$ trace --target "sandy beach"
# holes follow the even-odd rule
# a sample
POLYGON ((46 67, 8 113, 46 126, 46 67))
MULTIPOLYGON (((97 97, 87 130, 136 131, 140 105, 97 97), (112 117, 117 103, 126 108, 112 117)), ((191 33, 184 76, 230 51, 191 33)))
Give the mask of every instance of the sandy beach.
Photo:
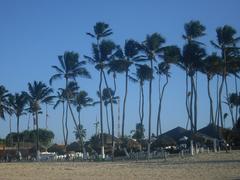
POLYGON ((44 179, 55 180, 60 179, 64 180, 85 179, 115 180, 126 179, 124 180, 133 179, 240 179, 240 151, 233 151, 229 153, 224 152, 200 154, 193 157, 187 157, 183 158, 177 157, 169 157, 166 161, 161 159, 160 160, 140 161, 120 161, 112 163, 113 162, 57 162, 25 163, 1 163, 0 166, 1 180, 17 180, 44 179))

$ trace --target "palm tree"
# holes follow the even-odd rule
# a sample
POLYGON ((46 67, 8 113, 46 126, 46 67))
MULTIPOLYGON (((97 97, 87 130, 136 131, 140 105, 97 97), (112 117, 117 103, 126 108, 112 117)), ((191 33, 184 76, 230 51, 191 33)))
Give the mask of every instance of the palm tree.
MULTIPOLYGON (((143 127, 144 111, 144 88, 143 90, 144 82, 146 81, 150 81, 153 77, 153 72, 151 68, 146 64, 142 65, 138 64, 136 64, 136 75, 137 81, 138 81, 140 86, 139 97, 139 115, 141 127, 143 127)), ((143 132, 140 133, 143 134, 143 132)))
MULTIPOLYGON (((222 101, 221 101, 223 86, 225 82, 226 94, 227 99, 229 99, 228 85, 227 82, 228 68, 228 64, 230 60, 230 55, 236 48, 237 50, 236 44, 240 39, 240 37, 235 37, 236 33, 237 33, 235 29, 233 27, 226 25, 222 26, 224 27, 219 27, 216 29, 217 37, 217 43, 213 41, 211 41, 211 43, 213 46, 221 51, 221 57, 223 61, 224 65, 223 71, 222 74, 222 79, 219 91, 219 110, 221 122, 222 127, 223 125, 223 121, 222 104, 221 106, 222 101)), ((229 103, 228 105, 232 120, 233 127, 235 125, 232 110, 229 103)))
POLYGON ((65 108, 69 108, 65 106, 65 102, 67 101, 66 95, 66 91, 63 89, 59 89, 58 93, 57 91, 57 96, 54 98, 57 98, 57 100, 53 108, 53 109, 57 109, 55 108, 60 104, 62 104, 62 128, 64 143, 66 149, 67 143, 67 142, 65 134, 65 126, 67 130, 67 121, 65 121, 66 124, 64 125, 65 112, 65 108))
MULTIPOLYGON (((235 90, 235 94, 238 94, 238 83, 237 79, 239 78, 240 66, 240 50, 238 49, 236 49, 236 51, 235 49, 229 58, 230 59, 228 65, 228 72, 234 76, 235 90)), ((238 106, 235 106, 235 121, 234 119, 235 123, 236 123, 238 119, 238 106)), ((228 100, 230 98, 230 94, 229 96, 228 100)), ((230 103, 229 101, 226 102, 230 103)))
POLYGON ((21 94, 17 93, 15 95, 11 95, 10 101, 9 102, 10 106, 13 111, 13 112, 17 118, 17 152, 20 153, 19 149, 20 147, 20 143, 19 145, 20 140, 19 131, 19 126, 20 116, 24 115, 25 113, 24 114, 25 107, 27 104, 27 97, 25 93, 23 91, 21 94))
POLYGON ((205 34, 204 32, 206 28, 198 21, 190 21, 184 25, 185 35, 184 33, 183 37, 187 42, 183 49, 183 53, 182 66, 185 70, 186 74, 186 107, 188 114, 188 119, 190 120, 191 124, 191 130, 195 132, 196 132, 197 128, 197 75, 197 70, 201 67, 201 63, 200 63, 202 59, 205 55, 205 50, 201 47, 202 43, 196 40, 197 39, 205 34), (188 88, 188 76, 190 78, 191 90, 189 95, 188 88), (193 106, 193 97, 194 99, 194 109, 193 106), (188 100, 190 94, 190 103, 188 100))
POLYGON ((103 121, 102 94, 102 85, 105 63, 108 58, 111 53, 112 55, 112 51, 115 47, 114 43, 110 41, 104 40, 104 38, 112 34, 112 30, 109 27, 109 25, 103 22, 97 22, 94 27, 94 33, 89 33, 88 31, 87 35, 92 36, 90 37, 95 38, 96 42, 92 44, 93 57, 85 56, 84 57, 89 61, 95 64, 95 68, 99 71, 99 79, 100 77, 98 90, 100 93, 99 97, 100 99, 100 117, 101 135, 101 150, 102 158, 104 158, 105 157, 104 148, 103 126, 103 121))
POLYGON ((54 97, 50 95, 53 93, 53 90, 50 88, 46 86, 47 85, 40 81, 35 81, 31 84, 32 83, 28 83, 28 92, 24 92, 27 97, 30 107, 31 110, 35 117, 36 123, 37 140, 36 144, 37 152, 37 159, 39 160, 39 139, 39 131, 38 114, 40 113, 41 109, 41 104, 50 102, 53 98, 54 97))
MULTIPOLYGON (((72 105, 76 104, 76 99, 78 92, 79 87, 78 86, 76 82, 74 81, 70 81, 72 82, 69 82, 66 88, 67 89, 63 89, 65 92, 66 93, 67 105, 70 111, 75 127, 75 129, 79 132, 76 132, 80 135, 82 134, 81 129, 80 129, 82 125, 77 123, 77 119, 75 118, 73 110, 71 105, 74 104, 72 105)), ((85 154, 86 151, 85 150, 83 140, 82 138, 84 137, 79 136, 79 141, 81 142, 84 154, 85 154)))
POLYGON ((93 100, 92 98, 88 97, 88 93, 85 91, 79 91, 76 96, 75 103, 77 109, 78 115, 79 124, 81 124, 80 120, 80 118, 81 120, 80 115, 82 108, 89 106, 90 106, 94 105, 92 104, 93 100))
POLYGON ((129 76, 129 69, 133 62, 141 59, 143 57, 139 55, 138 55, 140 47, 140 45, 139 43, 135 41, 130 39, 130 40, 125 41, 124 50, 120 50, 120 52, 118 55, 118 59, 115 59, 108 64, 109 68, 109 72, 113 72, 113 74, 118 73, 125 73, 125 91, 123 104, 122 119, 122 137, 124 137, 125 122, 126 106, 127 97, 128 91, 128 79, 132 77, 129 76))
POLYGON ((84 144, 83 140, 85 136, 80 136, 83 135, 83 125, 81 123, 81 119, 80 115, 82 108, 89 106, 90 106, 94 105, 92 104, 93 100, 92 98, 88 97, 88 93, 85 91, 79 91, 76 95, 76 96, 74 104, 76 107, 78 114, 78 121, 79 121, 78 123, 79 129, 81 133, 79 134, 79 138, 81 141, 82 146, 84 144))
POLYGON ((2 85, 0 85, 0 118, 5 119, 5 113, 8 113, 9 112, 8 103, 8 99, 7 99, 9 95, 8 90, 2 85))
POLYGON ((83 128, 83 125, 78 124, 78 125, 77 129, 75 126, 74 135, 75 133, 75 137, 77 140, 81 139, 85 139, 86 137, 86 129, 83 128), (80 135, 79 133, 80 130, 80 135))
MULTIPOLYGON (((197 87, 196 85, 197 81, 197 77, 196 73, 200 68, 202 65, 202 61, 206 54, 204 49, 199 46, 201 45, 197 44, 191 43, 190 44, 186 44, 183 49, 182 66, 186 72, 187 77, 189 77, 190 79, 191 84, 190 95, 190 100, 189 104, 187 103, 189 105, 187 111, 188 109, 188 116, 190 121, 191 127, 191 131, 195 133, 197 130, 197 87), (193 107, 194 104, 194 109, 193 107)), ((188 87, 187 82, 188 82, 188 78, 186 80, 186 87, 188 87)), ((189 94, 187 92, 186 97, 187 99, 189 95, 189 94)))
MULTIPOLYGON (((143 52, 146 54, 147 58, 150 62, 150 67, 153 73, 153 64, 155 60, 156 62, 156 55, 160 53, 162 49, 161 48, 162 44, 165 43, 165 39, 159 34, 157 33, 155 33, 151 35, 147 35, 146 39, 142 44, 143 52)), ((152 109, 152 79, 154 78, 151 78, 149 84, 149 112, 148 125, 149 129, 148 134, 148 158, 150 157, 150 153, 151 135, 151 127, 152 109)))
MULTIPOLYGON (((110 88, 104 88, 102 92, 102 99, 104 103, 106 113, 107 125, 108 130, 108 134, 111 134, 110 131, 109 119, 108 114, 108 104, 112 103, 111 102, 111 98, 112 98, 112 102, 113 104, 117 104, 117 100, 119 97, 114 96, 115 93, 113 92, 115 91, 110 88)), ((100 95, 99 92, 97 92, 98 96, 100 95)), ((111 114, 113 113, 111 110, 111 114)))
MULTIPOLYGON (((67 87, 69 80, 76 80, 76 76, 77 77, 91 78, 90 74, 84 66, 87 63, 84 61, 79 61, 79 57, 78 53, 66 51, 63 56, 58 56, 59 61, 60 65, 59 67, 57 66, 51 66, 56 70, 56 74, 55 74, 49 79, 50 86, 54 80, 64 78, 65 80, 65 88, 67 87)), ((65 142, 65 146, 67 145, 68 137, 68 129, 67 125, 68 119, 68 103, 66 106, 66 112, 65 123, 66 133, 65 142)))
POLYGON ((155 67, 156 71, 159 76, 159 102, 158 109, 157 122, 157 126, 156 135, 162 134, 161 123, 161 115, 162 103, 164 92, 169 80, 170 74, 169 70, 170 68, 170 64, 175 64, 181 59, 181 55, 180 50, 177 46, 168 46, 163 48, 163 55, 160 55, 160 56, 163 60, 163 62, 159 63, 157 67, 155 67), (165 83, 164 84, 161 89, 160 82, 160 80, 162 75, 164 75, 166 79, 165 83))
POLYGON ((208 94, 210 106, 210 111, 209 123, 212 124, 216 124, 214 116, 213 107, 213 99, 211 95, 210 81, 212 80, 214 76, 218 74, 221 70, 221 58, 215 54, 213 54, 211 55, 206 57, 203 62, 203 66, 201 67, 201 71, 206 75, 207 79, 207 84, 208 94))

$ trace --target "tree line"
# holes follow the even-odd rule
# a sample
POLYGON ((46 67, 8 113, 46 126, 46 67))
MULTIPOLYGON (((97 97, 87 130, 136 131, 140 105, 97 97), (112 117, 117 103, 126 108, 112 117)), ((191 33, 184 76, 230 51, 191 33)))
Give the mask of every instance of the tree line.
POLYGON ((64 87, 59 87, 58 91, 54 93, 51 87, 40 81, 35 81, 32 83, 28 83, 28 92, 17 93, 13 95, 9 93, 4 86, 0 86, 0 114, 2 119, 5 119, 5 114, 14 115, 17 119, 17 134, 19 134, 19 129, 20 117, 26 112, 31 114, 36 125, 37 143, 37 150, 39 145, 39 137, 38 116, 42 111, 42 104, 46 105, 55 102, 54 109, 61 105, 62 111, 62 118, 61 120, 64 144, 67 146, 69 133, 68 126, 69 112, 74 122, 77 137, 82 145, 84 151, 84 141, 85 131, 81 122, 81 110, 88 106, 99 106, 101 149, 102 156, 104 156, 103 106, 105 107, 108 133, 112 135, 112 156, 114 155, 115 143, 115 134, 114 129, 115 125, 114 106, 120 97, 117 90, 116 76, 122 73, 125 77, 125 83, 122 112, 122 126, 121 137, 124 138, 127 119, 126 115, 129 81, 139 84, 139 94, 138 111, 139 121, 138 128, 140 135, 144 132, 143 121, 145 117, 144 110, 148 107, 148 156, 150 153, 150 149, 152 130, 152 123, 156 123, 156 136, 162 134, 161 121, 161 114, 163 107, 162 103, 165 91, 170 79, 170 70, 172 66, 176 66, 183 70, 185 74, 185 103, 187 115, 187 122, 193 134, 197 131, 198 117, 198 77, 200 73, 206 76, 209 104, 209 123, 214 124, 219 127, 224 127, 224 119, 229 115, 233 126, 239 118, 239 111, 240 97, 238 89, 238 85, 240 66, 240 51, 238 45, 240 38, 234 28, 228 25, 216 28, 216 40, 211 40, 211 45, 217 50, 208 55, 206 52, 207 45, 201 42, 201 37, 205 35, 206 28, 198 21, 190 21, 184 25, 184 33, 182 37, 185 43, 182 48, 175 45, 165 45, 166 41, 161 34, 157 33, 150 34, 141 42, 131 39, 126 40, 122 48, 109 38, 114 33, 109 25, 103 22, 97 22, 94 26, 92 32, 85 33, 93 40, 92 47, 92 55, 84 55, 84 60, 79 60, 79 53, 67 51, 62 55, 58 56, 59 64, 51 66, 55 72, 50 78, 49 82, 50 86, 57 80, 62 80, 66 83, 64 87), (88 63, 93 64, 99 75, 99 80, 97 92, 98 100, 95 101, 89 97, 87 92, 79 89, 77 77, 92 78, 86 67, 88 63), (152 89, 154 77, 158 77, 158 104, 157 119, 153 122, 152 113, 152 89), (211 85, 215 78, 217 82, 214 93, 216 93, 216 99, 213 99, 211 85), (230 80, 234 80, 234 91, 230 91, 228 85, 230 80), (229 114, 223 113, 223 102, 228 106, 229 114), (108 105, 110 105, 110 113, 111 129, 108 114, 108 105), (146 92, 148 97, 147 107, 144 100, 146 92), (113 87, 111 88, 108 76, 112 78, 113 87), (148 81, 148 92, 143 91, 148 81), (214 102, 217 104, 214 109, 214 102))

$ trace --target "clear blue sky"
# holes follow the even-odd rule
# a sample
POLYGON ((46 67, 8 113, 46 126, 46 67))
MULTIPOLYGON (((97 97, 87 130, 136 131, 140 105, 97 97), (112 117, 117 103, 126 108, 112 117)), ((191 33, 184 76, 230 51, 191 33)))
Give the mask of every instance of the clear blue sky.
MULTIPOLYGON (((239 36, 240 28, 240 14, 239 9, 240 5, 240 1, 236 0, 203 0, 199 1, 195 0, 160 0, 123 0, 119 1, 107 0, 67 0, 43 0, 39 1, 27 0, 0 0, 0 83, 6 87, 12 93, 27 90, 27 83, 36 80, 48 83, 49 78, 54 72, 50 65, 58 65, 58 61, 57 56, 69 50, 78 52, 81 58, 85 55, 91 55, 91 48, 92 39, 84 34, 91 30, 94 24, 99 21, 103 21, 109 24, 112 28, 114 33, 111 37, 117 44, 123 45, 125 39, 132 38, 139 41, 143 41, 146 35, 155 32, 159 32, 162 36, 166 38, 167 44, 175 44, 181 47, 184 42, 181 37, 183 33, 183 24, 191 20, 200 20, 207 28, 207 36, 200 39, 208 45, 210 40, 214 40, 216 27, 228 24, 232 26, 237 30, 239 36)), ((174 67, 171 70, 172 79, 171 77, 164 99, 164 106, 162 111, 163 123, 163 131, 166 131, 177 126, 185 127, 186 121, 186 112, 184 102, 184 93, 185 89, 184 80, 184 73, 180 70, 174 67)), ((128 133, 135 128, 135 124, 139 121, 137 112, 138 102, 138 84, 130 84, 129 95, 127 106, 126 131, 128 133)), ((205 77, 201 75, 199 78, 199 120, 198 127, 204 127, 208 122, 208 118, 209 108, 206 88, 205 77)), ((56 136, 55 142, 62 142, 61 119, 61 109, 56 110, 49 109, 49 129, 53 130, 56 136)), ((89 92, 89 95, 96 99, 96 94, 98 79, 98 74, 91 65, 87 66, 92 75, 92 80, 86 80, 79 78, 78 81, 81 89, 89 92)), ((94 133, 94 128, 93 124, 98 116, 99 120, 98 107, 84 109, 82 115, 83 122, 89 136, 94 133)), ((153 93, 153 112, 152 129, 155 133, 157 106, 157 85, 155 82, 153 93)), ((0 122, 0 137, 4 137, 9 131, 8 120, 0 122)), ((123 96, 123 90, 124 84, 122 75, 118 76, 119 89, 118 93, 123 96)), ((26 129, 28 117, 26 116, 21 118, 21 130, 26 129)), ((53 88, 56 90, 64 84, 61 80, 54 83, 53 88)), ((73 124, 70 118, 70 139, 73 140, 73 124)), ((40 118, 40 127, 45 127, 43 114, 40 118)), ((207 50, 210 54, 214 49, 208 46, 207 50)), ((13 130, 16 130, 16 121, 14 117, 13 130)), ((147 128, 147 118, 145 118, 146 127, 147 128)))

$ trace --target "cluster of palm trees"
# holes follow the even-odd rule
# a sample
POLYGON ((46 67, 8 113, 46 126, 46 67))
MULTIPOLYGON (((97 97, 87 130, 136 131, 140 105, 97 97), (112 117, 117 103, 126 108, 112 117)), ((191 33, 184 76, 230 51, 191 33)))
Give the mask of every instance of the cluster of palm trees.
POLYGON ((236 31, 233 27, 226 25, 216 29, 217 40, 211 42, 216 51, 209 55, 206 52, 206 45, 199 40, 205 33, 206 28, 198 21, 190 21, 184 25, 185 34, 182 36, 185 43, 182 48, 172 45, 165 46, 165 39, 158 33, 148 34, 143 42, 138 42, 132 39, 126 40, 123 48, 113 42, 109 38, 113 33, 109 25, 103 22, 96 23, 92 33, 86 33, 93 39, 92 48, 92 55, 84 56, 85 61, 79 61, 79 57, 78 53, 72 52, 65 52, 63 56, 58 56, 59 62, 59 66, 52 66, 56 73, 50 79, 50 86, 56 79, 63 79, 65 82, 65 87, 58 89, 57 95, 53 95, 53 90, 41 82, 28 83, 29 92, 24 92, 20 94, 9 95, 7 91, 2 85, 0 89, 0 99, 1 97, 0 112, 1 118, 5 119, 5 113, 14 114, 17 118, 19 127, 19 118, 24 112, 25 105, 30 113, 31 112, 36 122, 36 127, 38 130, 38 115, 41 111, 41 104, 49 104, 55 97, 56 101, 54 106, 54 110, 58 105, 62 105, 62 127, 64 143, 66 147, 68 143, 68 118, 69 110, 73 120, 78 137, 84 149, 83 135, 85 131, 82 124, 80 115, 82 108, 89 106, 99 104, 99 112, 101 132, 101 153, 104 158, 103 115, 103 103, 106 109, 107 119, 108 133, 112 135, 112 154, 114 154, 115 144, 115 135, 114 128, 115 126, 114 105, 120 98, 115 77, 119 74, 124 74, 125 78, 125 89, 122 106, 122 130, 121 136, 125 137, 125 125, 128 120, 126 116, 128 90, 129 80, 139 84, 139 127, 143 134, 143 125, 145 106, 145 97, 144 86, 147 81, 148 83, 148 156, 150 153, 150 148, 152 132, 151 129, 153 121, 152 116, 152 90, 155 76, 158 76, 158 90, 159 94, 156 124, 156 136, 162 134, 161 121, 162 104, 164 95, 170 76, 170 69, 172 65, 176 65, 183 70, 185 74, 186 92, 185 106, 188 117, 187 123, 194 134, 197 130, 198 118, 198 78, 199 74, 204 74, 207 79, 207 85, 210 108, 209 119, 209 123, 224 127, 224 119, 227 115, 223 113, 222 105, 225 101, 229 109, 229 113, 234 126, 238 118, 239 110, 238 105, 235 105, 238 98, 238 81, 240 69, 240 51, 237 45, 240 38, 236 36, 236 31), (87 78, 91 78, 90 74, 86 68, 87 63, 93 64, 97 72, 99 72, 99 83, 97 93, 99 100, 94 102, 92 98, 88 97, 88 93, 79 89, 77 78, 80 77, 87 78), (213 100, 211 86, 213 79, 217 79, 216 92, 216 101, 213 100), (229 90, 228 81, 234 77, 235 83, 235 90, 233 95, 229 90), (108 114, 108 105, 110 105, 111 115, 111 132, 108 114), (78 111, 78 121, 75 115, 74 110, 78 111), (110 84, 108 76, 113 78, 110 84), (225 95, 223 95, 223 88, 225 87, 225 95), (109 86, 113 83, 113 89, 109 86), (233 108, 234 103, 235 111, 233 108))
POLYGON ((17 119, 17 135, 18 139, 17 146, 17 151, 19 154, 19 147, 20 149, 19 142, 19 129, 20 117, 25 114, 27 113, 31 113, 32 114, 34 123, 36 126, 37 137, 36 144, 37 152, 39 149, 39 135, 38 116, 41 112, 42 113, 41 109, 41 104, 47 104, 52 102, 54 96, 52 96, 53 90, 46 85, 40 81, 41 82, 34 81, 32 84, 28 82, 28 92, 24 92, 12 94, 8 92, 4 86, 0 86, 0 92, 1 102, 0 104, 1 118, 4 119, 6 118, 5 115, 7 112, 10 116, 14 115, 17 119))

